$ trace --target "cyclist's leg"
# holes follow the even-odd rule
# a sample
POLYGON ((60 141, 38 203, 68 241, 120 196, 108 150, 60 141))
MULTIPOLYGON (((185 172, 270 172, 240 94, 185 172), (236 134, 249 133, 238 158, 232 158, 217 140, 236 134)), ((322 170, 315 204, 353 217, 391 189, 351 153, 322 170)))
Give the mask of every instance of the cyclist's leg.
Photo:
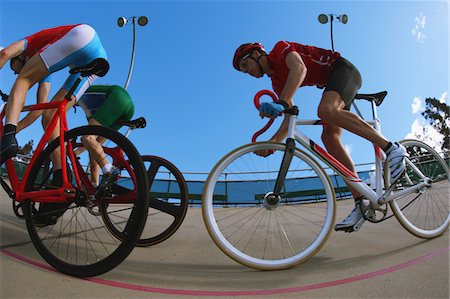
MULTIPOLYGON (((89 152, 91 157, 91 160, 93 160, 102 168, 106 167, 104 166, 110 161, 105 160, 105 157, 102 145, 105 140, 104 140, 100 137, 93 135, 89 135, 87 136, 83 136, 82 140, 83 144, 89 152)), ((89 121, 89 125, 92 125, 103 126, 103 124, 99 122, 92 118, 89 121)))
MULTIPOLYGON (((89 151, 90 159, 90 165, 93 165, 94 167, 91 171, 91 181, 99 186, 96 195, 97 198, 103 197, 108 191, 114 182, 120 174, 120 170, 111 164, 113 163, 107 159, 104 151, 102 145, 106 140, 100 137, 93 135, 86 135, 82 137, 82 142, 85 148, 89 151), (101 181, 98 185, 99 173, 100 175, 99 168, 101 168, 103 175, 101 181)), ((103 125, 92 117, 89 121, 89 125, 97 125, 101 126, 103 125)))
POLYGON ((357 115, 341 107, 344 103, 342 98, 337 91, 328 91, 324 93, 321 101, 318 114, 321 119, 327 123, 341 127, 370 141, 383 149, 388 145, 388 141, 371 126, 357 115))
MULTIPOLYGON (((384 150, 387 155, 387 159, 389 162, 391 177, 391 185, 400 177, 404 170, 405 166, 404 158, 406 155, 406 150, 400 144, 390 142, 366 122, 357 115, 345 109, 341 108, 343 99, 337 91, 326 91, 323 95, 319 108, 319 117, 327 123, 341 127, 370 141, 384 150)), ((346 108, 348 108, 351 102, 348 97, 345 101, 347 103, 346 108)))
MULTIPOLYGON (((342 143, 341 136, 342 138, 342 128, 332 125, 323 125, 322 140, 328 152, 337 159, 353 173, 357 174, 354 164, 350 156, 342 143)), ((361 196, 361 195, 358 191, 350 186, 348 186, 355 199, 361 196)))
MULTIPOLYGON (((106 53, 94 29, 87 25, 80 25, 75 27, 71 30, 62 38, 53 43, 48 47, 41 51, 40 55, 46 66, 51 73, 62 69, 68 66, 80 66, 89 63, 96 58, 106 58, 106 53)), ((71 74, 64 84, 63 88, 56 94, 52 101, 59 101, 63 100, 65 96, 75 82, 78 76, 77 74, 71 74)), ((78 99, 92 83, 96 80, 97 76, 93 76, 85 77, 74 92, 72 99, 78 99)), ((45 127, 55 112, 49 109, 44 115, 43 120, 45 127)), ((51 136, 51 140, 59 136, 59 130, 55 130, 51 136)), ((75 101, 69 101, 66 111, 72 107, 75 101)))
POLYGON ((44 63, 39 55, 34 55, 24 66, 20 72, 11 90, 11 91, 6 109, 6 123, 9 123, 17 125, 19 115, 24 105, 26 97, 28 90, 36 83, 46 77, 49 73, 44 63))
POLYGON ((1 145, 1 150, 0 165, 6 160, 16 155, 18 151, 18 144, 15 137, 19 116, 25 102, 27 92, 34 84, 48 75, 48 71, 39 55, 35 55, 25 64, 14 84, 12 88, 6 109, 6 114, 5 129, 3 133, 1 145))
MULTIPOLYGON (((134 106, 127 92, 118 86, 108 87, 109 91, 107 97, 100 107, 98 108, 89 120, 89 125, 98 125, 108 127, 117 130, 121 127, 116 124, 119 119, 124 120, 130 120, 134 111, 134 106), (130 114, 130 106, 133 108, 130 114)), ((103 173, 111 172, 112 165, 108 161, 104 159, 104 153, 101 144, 105 141, 99 139, 95 136, 85 138, 86 146, 95 160, 102 169, 103 173)))
MULTIPOLYGON (((42 123, 44 130, 46 129, 54 115, 57 109, 47 109, 43 111, 42 123)), ((54 170, 61 169, 61 159, 60 152, 59 150, 52 153, 50 157, 52 161, 54 166, 54 170)), ((67 89, 61 88, 55 95, 50 102, 58 102, 64 100, 67 93, 67 89)), ((50 136, 49 142, 59 137, 59 119, 57 125, 53 131, 50 136)), ((66 108, 66 112, 71 108, 72 108, 75 102, 72 95, 72 101, 68 102, 66 108)))
MULTIPOLYGON (((35 222, 35 226, 42 227, 56 223, 59 217, 62 216, 69 205, 69 203, 41 203, 39 207, 39 213, 43 215, 37 215, 35 222)), ((50 159, 52 162, 53 178, 51 182, 51 186, 60 187, 63 185, 63 177, 61 161, 61 151, 58 149, 50 153, 50 159)), ((47 127, 54 114, 57 110, 53 109, 47 109, 43 111, 42 124, 44 129, 47 127)), ((55 102, 62 101, 67 93, 67 90, 61 88, 50 101, 55 102)), ((57 125, 50 136, 49 143, 53 140, 59 137, 59 119, 57 125)), ((66 107, 66 111, 72 107, 74 103, 73 98, 72 101, 68 102, 66 107)), ((68 170, 68 175, 71 173, 68 170)))
MULTIPOLYGON (((340 95, 340 94, 334 91, 328 91, 324 93, 318 111, 319 117, 328 124, 323 126, 322 140, 328 151, 353 173, 357 174, 354 164, 350 156, 345 149, 341 141, 341 137, 342 129, 338 126, 334 124, 334 119, 331 115, 339 114, 342 112, 347 112, 353 115, 354 114, 345 110, 348 105, 340 95)), ((348 216, 341 221, 335 226, 335 230, 343 230, 349 232, 358 230, 365 221, 359 205, 363 203, 363 198, 359 192, 350 186, 347 185, 355 201, 355 207, 348 216)))

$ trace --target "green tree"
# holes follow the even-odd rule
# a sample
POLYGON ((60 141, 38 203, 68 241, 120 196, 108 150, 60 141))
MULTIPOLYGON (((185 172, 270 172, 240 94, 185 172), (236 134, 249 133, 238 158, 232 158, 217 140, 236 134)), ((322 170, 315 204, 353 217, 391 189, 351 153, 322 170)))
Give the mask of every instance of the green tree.
POLYGON ((442 102, 435 98, 426 98, 426 110, 421 113, 424 118, 441 134, 444 136, 443 143, 441 144, 441 148, 444 152, 448 152, 450 149, 450 120, 449 116, 450 112, 450 108, 446 103, 442 102))
POLYGON ((19 154, 21 154, 25 156, 32 156, 33 150, 33 140, 30 140, 29 142, 22 147, 19 147, 19 154))

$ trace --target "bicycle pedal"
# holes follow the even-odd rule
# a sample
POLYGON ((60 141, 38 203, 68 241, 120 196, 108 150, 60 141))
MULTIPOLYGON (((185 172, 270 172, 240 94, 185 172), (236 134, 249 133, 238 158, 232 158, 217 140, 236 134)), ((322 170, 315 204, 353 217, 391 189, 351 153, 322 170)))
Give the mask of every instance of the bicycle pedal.
POLYGON ((362 226, 365 221, 364 217, 363 219, 362 217, 357 223, 352 226, 341 229, 340 230, 344 231, 346 233, 350 233, 358 231, 362 226))

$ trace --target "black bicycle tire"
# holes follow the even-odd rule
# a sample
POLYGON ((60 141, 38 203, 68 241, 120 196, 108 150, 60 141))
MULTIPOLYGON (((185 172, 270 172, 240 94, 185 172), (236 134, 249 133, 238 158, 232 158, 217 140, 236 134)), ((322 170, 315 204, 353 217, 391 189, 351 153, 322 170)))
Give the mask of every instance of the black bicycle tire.
MULTIPOLYGON (((31 201, 26 201, 24 205, 24 213, 28 232, 35 247, 41 256, 52 266, 59 271, 66 274, 77 277, 90 277, 102 274, 111 270, 120 264, 133 250, 146 222, 148 205, 148 183, 146 179, 140 180, 136 183, 137 193, 144 195, 139 197, 135 204, 127 225, 127 236, 115 250, 110 255, 95 263, 84 265, 74 265, 61 260, 52 254, 45 246, 39 237, 33 224, 32 217, 31 201)), ((145 177, 145 169, 141 158, 138 152, 132 143, 126 138, 118 132, 108 128, 99 126, 83 126, 68 131, 65 135, 65 141, 74 138, 75 136, 92 135, 103 136, 115 142, 127 155, 137 177, 141 178, 145 177)), ((59 140, 56 139, 40 154, 30 172, 30 176, 26 184, 26 190, 30 190, 39 170, 40 166, 48 156, 59 144, 59 140)))
MULTIPOLYGON (((163 166, 172 173, 180 190, 181 198, 180 208, 175 208, 176 212, 174 216, 174 221, 162 232, 154 236, 145 238, 141 235, 140 239, 137 241, 136 246, 143 247, 152 246, 160 243, 166 240, 176 232, 184 220, 188 207, 188 188, 183 175, 176 166, 167 160, 161 157, 150 155, 144 155, 142 158, 144 162, 157 161, 159 167, 163 166)), ((122 234, 116 229, 114 225, 109 219, 105 213, 104 221, 110 232, 118 238, 122 238, 122 234)), ((152 201, 158 200, 149 195, 149 208, 152 207, 152 201)), ((151 221, 147 221, 146 225, 152 225, 151 221)), ((149 190, 151 190, 150 181, 149 183, 149 190)), ((149 169, 145 169, 148 175, 149 169)))

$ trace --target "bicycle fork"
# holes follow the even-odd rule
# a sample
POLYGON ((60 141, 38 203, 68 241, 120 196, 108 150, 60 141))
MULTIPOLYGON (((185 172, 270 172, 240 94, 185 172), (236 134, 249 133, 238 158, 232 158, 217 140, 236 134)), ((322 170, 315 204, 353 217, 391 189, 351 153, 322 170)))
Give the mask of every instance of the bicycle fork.
POLYGON ((285 180, 291 161, 295 151, 295 143, 294 139, 290 138, 289 137, 286 141, 286 148, 277 178, 276 183, 274 189, 274 195, 279 196, 285 180))

